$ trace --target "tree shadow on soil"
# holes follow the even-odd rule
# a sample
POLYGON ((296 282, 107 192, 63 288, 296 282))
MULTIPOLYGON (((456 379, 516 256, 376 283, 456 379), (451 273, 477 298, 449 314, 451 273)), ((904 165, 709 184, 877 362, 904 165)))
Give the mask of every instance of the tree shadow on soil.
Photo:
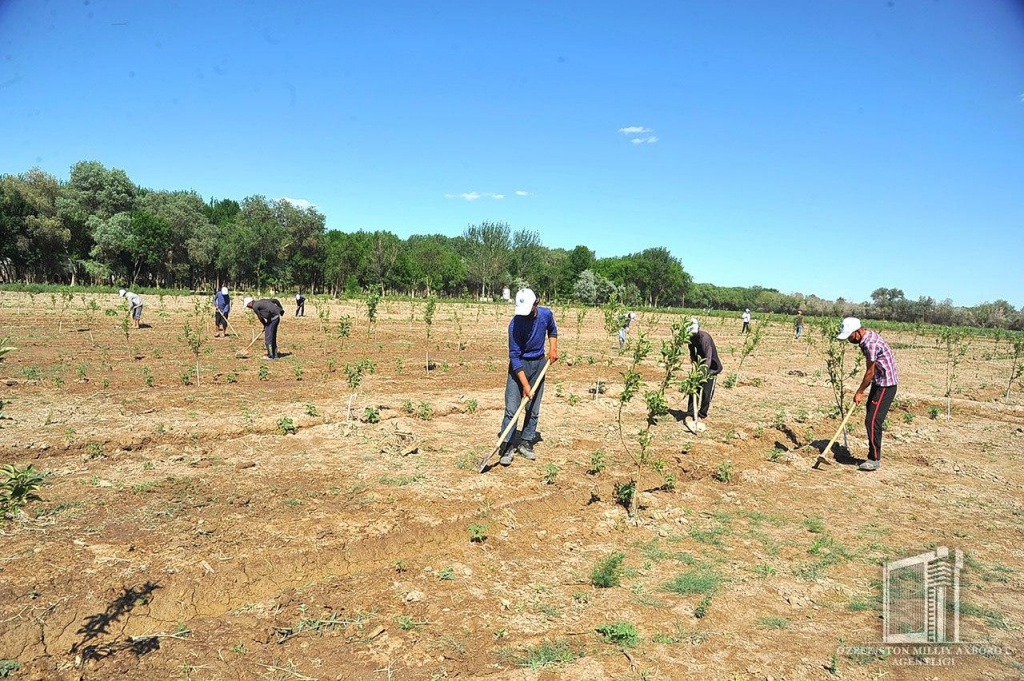
POLYGON ((115 640, 108 643, 100 643, 94 642, 102 635, 109 634, 111 625, 130 613, 137 605, 148 604, 153 592, 161 587, 157 583, 147 582, 141 586, 126 588, 123 593, 107 606, 106 610, 86 617, 83 624, 76 633, 82 635, 82 640, 72 645, 71 652, 80 655, 83 661, 99 659, 113 655, 122 650, 127 650, 139 657, 160 648, 159 638, 148 638, 124 641, 115 640))

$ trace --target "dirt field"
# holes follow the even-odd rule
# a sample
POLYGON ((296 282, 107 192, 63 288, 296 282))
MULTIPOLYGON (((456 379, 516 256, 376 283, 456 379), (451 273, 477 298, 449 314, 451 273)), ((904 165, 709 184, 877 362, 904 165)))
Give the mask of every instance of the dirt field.
MULTIPOLYGON (((814 470, 812 444, 835 432, 820 352, 775 324, 730 389, 719 385, 705 434, 693 436, 670 416, 655 426, 654 448, 677 478, 675 490, 663 490, 656 474, 644 479, 639 526, 630 522, 612 490, 630 475, 614 424, 624 365, 597 309, 589 312, 578 337, 575 309, 556 307, 562 358, 549 372, 537 459, 477 473, 477 462, 492 447, 500 424, 510 306, 441 303, 434 319, 430 372, 425 372, 423 304, 388 303, 371 335, 362 303, 334 302, 326 335, 312 299, 305 317, 281 322, 279 362, 237 357, 257 324, 236 309, 231 321, 245 339, 209 339, 201 359, 200 386, 182 384, 194 358, 180 335, 193 301, 147 297, 142 329, 127 340, 103 310, 120 302, 103 295, 91 324, 80 297, 60 323, 48 296, 2 293, 0 323, 19 349, 0 364, 6 420, 0 421, 0 463, 33 464, 50 475, 41 497, 0 531, 0 657, 16 679, 656 679, 1007 679, 1024 677, 1022 578, 1024 567, 1024 399, 1002 399, 1009 368, 1005 342, 975 341, 968 352, 951 421, 946 420, 941 356, 932 337, 888 333, 901 371, 900 401, 890 414, 881 471, 864 474, 846 462, 814 470), (847 656, 844 646, 881 642, 880 562, 918 554, 937 546, 963 549, 961 640, 989 645, 989 654, 956 655, 953 666, 921 666, 922 656, 847 656), (621 585, 599 589, 590 583, 594 564, 616 552, 625 554, 621 585), (346 370, 362 361, 366 371, 351 403, 346 370), (351 315, 351 337, 341 340, 335 331, 343 314, 351 315), (593 454, 601 450, 608 467, 591 473, 593 454), (605 395, 591 393, 598 378, 609 381, 605 395), (365 422, 368 406, 379 411, 379 423, 365 422)), ((709 320, 728 374, 736 371, 742 339, 739 320, 709 320)), ((670 316, 639 318, 654 340, 668 336, 670 316)), ((862 421, 853 417, 852 456, 867 456, 862 421)), ((643 422, 641 399, 626 414, 632 431, 643 422)), ((644 371, 651 381, 659 375, 654 352, 644 371)), ((679 411, 685 398, 673 390, 669 406, 679 411)))

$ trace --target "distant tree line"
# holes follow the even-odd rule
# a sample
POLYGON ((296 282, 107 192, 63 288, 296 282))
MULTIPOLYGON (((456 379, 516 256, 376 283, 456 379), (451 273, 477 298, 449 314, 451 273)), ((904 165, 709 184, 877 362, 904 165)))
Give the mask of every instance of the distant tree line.
POLYGON ((503 287, 533 286, 545 300, 575 300, 595 306, 615 301, 630 306, 711 308, 782 313, 849 314, 901 321, 1022 328, 1024 315, 1002 300, 970 308, 954 307, 950 301, 907 300, 899 289, 877 289, 868 303, 834 301, 758 287, 725 287, 693 283, 680 261, 665 248, 651 248, 624 256, 600 258, 584 244, 570 250, 544 246, 537 231, 511 229, 505 222, 485 222, 467 227, 460 236, 414 235, 405 240, 386 230, 348 232, 327 228, 325 217, 318 210, 260 196, 206 201, 195 191, 152 190, 135 185, 124 171, 91 160, 74 164, 66 182, 38 169, 0 177, 0 282, 126 285, 199 290, 227 284, 235 288, 294 290, 352 295, 373 287, 399 294, 496 297, 503 287))
POLYGON ((900 322, 1016 329, 1024 329, 1024 306, 1019 310, 1003 299, 970 307, 955 306, 949 298, 939 301, 925 295, 915 300, 906 298, 904 292, 897 288, 879 288, 872 292, 870 301, 857 303, 840 298, 832 301, 814 295, 784 294, 774 289, 758 287, 721 287, 710 284, 696 283, 689 288, 688 305, 699 309, 736 310, 750 309, 754 311, 787 314, 795 314, 801 311, 809 315, 842 317, 851 316, 900 322))
POLYGON ((351 232, 327 229, 323 213, 261 196, 205 201, 197 192, 151 190, 135 185, 125 172, 90 161, 75 163, 66 183, 36 168, 19 175, 0 175, 0 282, 123 284, 157 287, 195 288, 230 283, 233 287, 290 289, 337 294, 379 287, 385 291, 409 294, 493 296, 527 283, 548 299, 575 298, 598 305, 614 298, 631 305, 684 305, 690 277, 666 248, 652 248, 627 256, 599 259, 591 249, 581 245, 571 250, 544 247, 537 231, 513 230, 505 223, 489 222, 468 226, 460 236, 415 235, 403 240, 389 231, 351 232))

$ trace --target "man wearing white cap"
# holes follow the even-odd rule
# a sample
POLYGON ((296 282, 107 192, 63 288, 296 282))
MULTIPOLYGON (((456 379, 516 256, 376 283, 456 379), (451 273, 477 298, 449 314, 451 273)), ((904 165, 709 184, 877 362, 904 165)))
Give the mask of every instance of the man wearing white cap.
POLYGON ((749 332, 749 327, 751 319, 750 309, 747 307, 742 315, 742 326, 741 333, 745 334, 749 332))
POLYGON ((863 327, 859 319, 852 317, 848 317, 843 320, 837 339, 848 341, 859 345, 866 360, 866 371, 861 384, 853 398, 854 404, 859 404, 865 400, 865 391, 871 386, 867 398, 867 411, 865 422, 869 447, 868 460, 859 465, 859 469, 866 471, 879 470, 882 439, 882 427, 898 387, 898 372, 892 350, 886 341, 876 331, 863 327))
POLYGON ((143 304, 141 297, 136 294, 125 289, 120 289, 119 296, 126 299, 129 305, 132 322, 132 328, 139 330, 140 326, 143 304))
POLYGON ((695 363, 702 359, 706 364, 709 371, 709 377, 703 385, 701 392, 701 400, 698 412, 695 395, 690 395, 688 401, 688 409, 683 421, 685 427, 693 433, 702 432, 707 429, 702 421, 708 417, 709 408, 714 395, 717 378, 723 368, 713 339, 708 332, 701 328, 697 318, 692 318, 689 325, 690 336, 689 345, 689 351, 691 363, 695 363), (691 422, 686 420, 693 417, 695 413, 700 418, 691 422))
POLYGON ((295 297, 296 303, 296 309, 295 316, 304 316, 304 307, 306 299, 301 293, 297 293, 295 297))
POLYGON ((215 316, 216 330, 215 337, 227 336, 227 320, 230 310, 230 298, 227 286, 223 286, 214 296, 215 316))
MULTIPOLYGON (((524 397, 532 398, 527 408, 525 421, 517 449, 518 453, 530 460, 535 460, 533 445, 536 437, 541 401, 544 389, 544 380, 536 388, 536 392, 531 391, 531 384, 545 365, 545 342, 550 339, 550 348, 547 353, 547 359, 554 364, 558 358, 557 341, 558 331, 551 309, 539 306, 536 294, 528 287, 517 292, 515 299, 515 314, 508 327, 509 362, 505 393, 505 411, 500 432, 508 425, 524 397)), ((516 434, 513 429, 502 446, 501 464, 507 466, 512 463, 516 452, 511 446, 516 434)))

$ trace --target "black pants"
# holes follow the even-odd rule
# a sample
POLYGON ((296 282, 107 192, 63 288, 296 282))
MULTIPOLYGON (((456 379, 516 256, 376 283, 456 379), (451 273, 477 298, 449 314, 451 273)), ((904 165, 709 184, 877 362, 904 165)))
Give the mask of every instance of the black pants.
POLYGON ((298 316, 304 316, 304 305, 305 301, 297 302, 297 306, 295 315, 298 316))
POLYGON ((741 333, 745 334, 749 332, 749 322, 743 322, 742 326, 741 333))
MULTIPOLYGON (((709 378, 703 385, 701 397, 700 411, 698 413, 699 418, 703 419, 707 419, 709 409, 714 393, 716 383, 717 375, 709 378)), ((694 412, 695 395, 690 395, 688 401, 688 413, 693 414, 694 412)))
POLYGON ((882 441, 882 427, 897 391, 897 386, 880 386, 872 384, 868 397, 865 423, 869 444, 869 459, 873 461, 880 461, 882 441))
POLYGON ((264 331, 265 345, 267 349, 267 355, 272 358, 276 359, 278 355, 277 340, 277 332, 280 321, 280 316, 275 315, 264 327, 264 331))
POLYGON ((226 315, 218 309, 215 312, 215 317, 216 325, 218 329, 227 329, 227 315, 226 315))

